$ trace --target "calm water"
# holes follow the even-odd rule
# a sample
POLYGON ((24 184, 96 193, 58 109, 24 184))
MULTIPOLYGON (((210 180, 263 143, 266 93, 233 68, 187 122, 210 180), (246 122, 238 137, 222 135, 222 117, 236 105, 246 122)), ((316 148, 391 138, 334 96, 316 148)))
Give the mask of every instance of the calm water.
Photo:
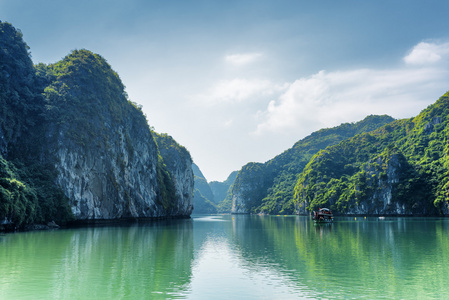
POLYGON ((100 227, 0 235, 0 299, 296 299, 383 299, 449 299, 449 219, 395 218, 380 220, 376 218, 338 218, 334 224, 315 226, 308 217, 287 216, 226 216, 198 216, 188 220, 165 221, 119 227, 100 227))

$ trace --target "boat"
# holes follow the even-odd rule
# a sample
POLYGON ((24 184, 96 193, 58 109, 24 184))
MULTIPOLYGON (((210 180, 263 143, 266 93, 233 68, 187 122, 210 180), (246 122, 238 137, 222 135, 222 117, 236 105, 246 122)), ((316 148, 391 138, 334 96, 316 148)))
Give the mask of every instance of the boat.
POLYGON ((330 209, 326 208, 319 208, 319 210, 313 212, 313 219, 315 223, 332 223, 333 221, 333 215, 330 209))

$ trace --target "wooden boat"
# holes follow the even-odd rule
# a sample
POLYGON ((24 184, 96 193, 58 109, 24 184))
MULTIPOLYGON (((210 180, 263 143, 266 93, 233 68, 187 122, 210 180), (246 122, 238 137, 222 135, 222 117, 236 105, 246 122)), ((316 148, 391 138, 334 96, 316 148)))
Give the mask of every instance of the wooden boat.
POLYGON ((313 218, 314 222, 319 223, 329 223, 333 222, 333 215, 331 211, 329 209, 325 208, 321 208, 317 211, 314 211, 313 214, 313 218))

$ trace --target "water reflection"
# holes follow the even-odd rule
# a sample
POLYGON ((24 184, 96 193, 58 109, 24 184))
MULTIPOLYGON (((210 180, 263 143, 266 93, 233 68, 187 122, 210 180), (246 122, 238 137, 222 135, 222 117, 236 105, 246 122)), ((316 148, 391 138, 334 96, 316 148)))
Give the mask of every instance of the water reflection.
POLYGON ((314 226, 308 218, 298 217, 273 217, 265 216, 241 220, 240 224, 234 224, 234 237, 246 261, 250 263, 249 269, 262 260, 269 264, 294 284, 298 293, 311 294, 315 297, 332 298, 360 297, 373 298, 405 298, 409 297, 428 298, 438 298, 449 295, 447 285, 449 277, 444 270, 444 262, 448 257, 448 220, 398 218, 381 222, 373 218, 364 219, 360 221, 348 218, 341 218, 339 222, 324 226, 314 226), (257 234, 253 234, 249 240, 243 233, 259 227, 258 222, 263 229, 257 234))
POLYGON ((126 227, 107 227, 22 233, 0 236, 0 299, 223 299, 236 298, 241 299, 370 298, 449 298, 449 275, 446 271, 445 262, 449 261, 449 219, 434 219, 394 218, 382 220, 375 218, 340 218, 333 224, 314 225, 310 218, 294 216, 227 216, 199 216, 192 219, 138 224, 126 227))
POLYGON ((63 230, 51 232, 32 232, 9 235, 0 246, 0 268, 3 274, 0 275, 0 299, 140 299, 157 298, 166 299, 166 295, 177 294, 188 286, 191 275, 191 265, 193 258, 193 241, 192 222, 178 221, 121 227, 82 228, 74 230, 63 230))

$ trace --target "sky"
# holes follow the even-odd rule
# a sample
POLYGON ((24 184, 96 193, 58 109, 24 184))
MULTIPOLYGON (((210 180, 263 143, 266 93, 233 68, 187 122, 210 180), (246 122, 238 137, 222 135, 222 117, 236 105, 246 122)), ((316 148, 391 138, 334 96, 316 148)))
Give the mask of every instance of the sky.
POLYGON ((58 61, 76 49, 87 49, 103 56, 121 78, 131 101, 141 104, 150 124, 157 132, 169 134, 188 150, 208 181, 222 181, 248 162, 266 162, 291 147, 296 142, 315 131, 348 122, 356 122, 371 114, 387 114, 397 119, 413 117, 449 90, 449 24, 447 20, 448 0, 407 1, 393 0, 341 0, 297 0, 293 1, 279 0, 234 1, 198 0, 163 1, 145 0, 84 0, 72 1, 50 0, 0 0, 0 20, 20 29, 30 49, 33 62, 50 64, 58 61))

